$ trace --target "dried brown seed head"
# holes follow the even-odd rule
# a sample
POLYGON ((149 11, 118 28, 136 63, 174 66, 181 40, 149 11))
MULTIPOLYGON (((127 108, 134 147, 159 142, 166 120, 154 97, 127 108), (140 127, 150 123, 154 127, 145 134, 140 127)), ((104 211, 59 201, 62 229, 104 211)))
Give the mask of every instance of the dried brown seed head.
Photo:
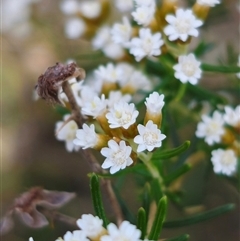
POLYGON ((55 63, 57 64, 53 66, 48 68, 45 72, 45 73, 39 76, 38 81, 35 87, 36 90, 38 95, 43 99, 50 103, 55 104, 57 103, 62 104, 58 96, 60 87, 62 86, 63 82, 75 77, 78 80, 83 80, 85 77, 85 73, 84 69, 80 68, 76 65, 76 63, 65 64, 59 63, 55 63))

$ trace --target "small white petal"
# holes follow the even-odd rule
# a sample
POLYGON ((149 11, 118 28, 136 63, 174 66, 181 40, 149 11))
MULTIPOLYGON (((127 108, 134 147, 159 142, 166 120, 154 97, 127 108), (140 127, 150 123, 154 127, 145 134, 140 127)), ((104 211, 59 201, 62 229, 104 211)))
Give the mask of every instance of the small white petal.
POLYGON ((199 32, 195 29, 199 27, 204 23, 200 20, 196 19, 196 18, 193 14, 192 10, 188 10, 178 9, 175 16, 171 15, 167 15, 165 19, 169 24, 164 28, 164 32, 168 37, 170 41, 173 41, 179 38, 180 39, 185 42, 188 38, 189 36, 193 36, 197 37, 199 32))

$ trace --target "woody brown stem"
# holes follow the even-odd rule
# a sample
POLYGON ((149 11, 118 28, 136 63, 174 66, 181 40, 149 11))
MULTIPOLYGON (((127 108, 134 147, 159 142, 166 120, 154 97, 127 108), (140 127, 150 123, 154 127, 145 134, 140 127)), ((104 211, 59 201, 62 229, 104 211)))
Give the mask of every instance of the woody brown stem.
MULTIPOLYGON (((80 109, 76 101, 71 88, 70 84, 66 81, 62 84, 63 91, 66 95, 69 101, 70 106, 72 111, 72 116, 73 118, 76 122, 79 128, 83 128, 82 127, 84 120, 81 114, 80 109)), ((115 194, 113 190, 112 185, 110 180, 101 179, 101 183, 106 192, 107 195, 112 207, 113 211, 115 214, 116 220, 118 225, 123 221, 123 217, 121 209, 115 194)), ((104 171, 101 167, 95 156, 91 153, 89 149, 85 149, 87 150, 82 150, 82 153, 90 165, 92 170, 95 172, 100 173, 104 173, 104 171)))

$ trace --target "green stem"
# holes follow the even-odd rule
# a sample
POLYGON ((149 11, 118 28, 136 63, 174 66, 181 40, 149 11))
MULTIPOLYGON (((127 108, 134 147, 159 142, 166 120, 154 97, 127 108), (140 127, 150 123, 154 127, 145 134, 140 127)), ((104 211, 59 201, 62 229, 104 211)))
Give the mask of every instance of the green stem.
POLYGON ((187 88, 187 84, 181 84, 181 85, 175 98, 174 97, 174 101, 179 102, 181 100, 185 93, 187 88))
POLYGON ((158 181, 160 187, 163 192, 165 191, 165 187, 163 179, 160 174, 158 170, 153 164, 150 160, 151 160, 153 154, 151 153, 146 154, 144 153, 139 153, 138 157, 139 157, 146 166, 148 169, 153 178, 154 179, 158 181))

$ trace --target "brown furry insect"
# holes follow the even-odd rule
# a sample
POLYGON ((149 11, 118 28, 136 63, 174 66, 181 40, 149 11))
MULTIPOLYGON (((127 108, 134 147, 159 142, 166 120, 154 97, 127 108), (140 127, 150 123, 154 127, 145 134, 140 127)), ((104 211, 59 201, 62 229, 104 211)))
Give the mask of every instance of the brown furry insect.
POLYGON ((49 103, 55 104, 57 103, 62 104, 58 96, 60 87, 62 86, 63 82, 75 77, 78 81, 85 78, 85 71, 77 66, 76 63, 65 64, 59 63, 58 62, 53 66, 48 68, 45 72, 45 73, 39 76, 38 81, 35 87, 36 90, 38 95, 43 99, 44 99, 49 103))

